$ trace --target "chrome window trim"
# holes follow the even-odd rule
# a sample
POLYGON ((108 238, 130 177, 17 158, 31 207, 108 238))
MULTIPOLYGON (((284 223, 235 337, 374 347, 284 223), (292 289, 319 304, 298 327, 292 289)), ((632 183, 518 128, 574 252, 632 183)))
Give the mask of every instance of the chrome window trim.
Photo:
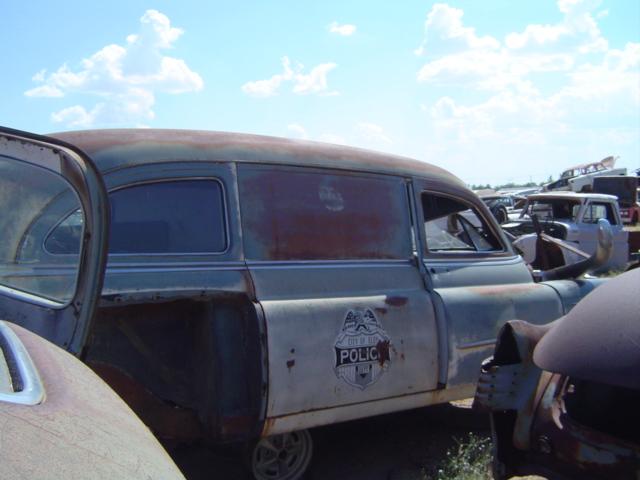
POLYGON ((0 347, 5 347, 8 351, 2 349, 7 362, 7 355, 11 355, 18 372, 11 372, 19 375, 22 382, 22 388, 19 392, 7 393, 0 392, 0 401, 16 404, 31 406, 39 404, 43 402, 45 398, 45 390, 39 374, 27 350, 24 345, 15 333, 4 321, 0 321, 0 336, 2 340, 0 347))
POLYGON ((421 227, 424 231, 424 210, 422 207, 422 196, 425 194, 449 198, 454 200, 467 206, 478 216, 480 220, 484 222, 501 246, 501 250, 483 251, 476 250, 472 252, 462 250, 430 251, 425 237, 425 242, 423 246, 425 258, 436 256, 451 259, 460 255, 473 255, 479 259, 484 259, 504 255, 510 252, 504 242, 501 234, 495 230, 493 223, 487 220, 487 219, 477 207, 466 200, 451 194, 429 189, 421 189, 419 195, 419 201, 421 208, 422 218, 420 219, 421 223, 421 227))

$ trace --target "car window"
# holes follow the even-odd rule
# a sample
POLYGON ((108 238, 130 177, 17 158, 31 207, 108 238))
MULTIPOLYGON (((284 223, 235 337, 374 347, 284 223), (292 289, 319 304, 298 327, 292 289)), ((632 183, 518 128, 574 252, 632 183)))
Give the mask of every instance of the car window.
POLYGON ((608 220, 611 225, 615 225, 617 224, 612 205, 610 203, 598 202, 591 202, 586 206, 584 215, 583 216, 583 223, 588 223, 593 224, 597 223, 599 219, 603 218, 608 220))
POLYGON ((580 202, 577 200, 555 199, 535 199, 530 201, 526 213, 530 215, 536 214, 540 220, 562 220, 575 221, 580 208, 580 202))
POLYGON ((406 188, 403 179, 394 177, 332 173, 302 168, 279 168, 253 165, 240 167, 239 182, 246 258, 254 260, 337 260, 360 259, 405 259, 411 257, 410 218, 406 188))
MULTIPOLYGON (((52 205, 64 204, 68 208, 79 211, 77 215, 82 219, 79 200, 72 187, 59 175, 49 170, 26 163, 0 156, 0 203, 2 210, 0 217, 0 285, 63 303, 69 301, 74 295, 76 283, 76 275, 80 261, 78 251, 66 258, 63 264, 52 264, 43 260, 34 254, 34 246, 40 242, 43 234, 42 228, 51 229, 59 219, 59 215, 51 215, 52 205)), ((80 220, 78 237, 82 236, 83 228, 80 220)))
POLYGON ((488 227, 486 221, 470 206, 453 198, 429 193, 422 193, 422 199, 426 245, 427 252, 449 253, 462 252, 483 252, 502 251, 503 247, 498 239, 488 227))
MULTIPOLYGON (((219 253, 226 249, 225 213, 222 186, 217 180, 190 180, 170 181, 142 184, 120 189, 110 193, 111 223, 109 246, 109 254, 171 254, 194 253, 219 253)), ((45 241, 45 249, 52 254, 73 254, 78 252, 82 229, 82 216, 76 211, 67 216, 50 234, 45 241)))

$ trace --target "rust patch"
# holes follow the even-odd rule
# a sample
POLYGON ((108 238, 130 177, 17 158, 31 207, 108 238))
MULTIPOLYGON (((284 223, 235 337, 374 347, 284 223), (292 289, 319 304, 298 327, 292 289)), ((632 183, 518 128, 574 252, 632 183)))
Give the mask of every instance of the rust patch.
POLYGON ((383 307, 377 307, 373 309, 378 313, 382 314, 383 315, 387 313, 388 311, 388 309, 383 307))
POLYGON ((378 361, 381 367, 387 362, 390 361, 390 342, 387 340, 383 341, 379 341, 376 346, 376 348, 378 355, 378 361))
POLYGON ((385 300, 385 304, 395 307, 400 307, 404 306, 408 302, 408 298, 407 297, 399 296, 386 296, 385 300))
POLYGON ((295 360, 293 359, 289 360, 286 363, 288 369, 291 370, 291 368, 295 366, 295 360))

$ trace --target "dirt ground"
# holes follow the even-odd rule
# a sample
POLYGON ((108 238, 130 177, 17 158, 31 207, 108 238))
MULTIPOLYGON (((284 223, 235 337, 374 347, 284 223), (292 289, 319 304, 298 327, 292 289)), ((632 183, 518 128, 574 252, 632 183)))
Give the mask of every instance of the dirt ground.
MULTIPOLYGON (((311 433, 314 441, 314 452, 312 461, 306 476, 307 480, 333 479, 348 480, 411 480, 423 478, 423 469, 434 469, 445 457, 446 451, 456 445, 455 438, 465 438, 470 432, 484 436, 489 436, 487 417, 479 415, 466 408, 458 408, 446 405, 387 415, 314 429, 311 433)), ((171 453, 188 480, 221 479, 246 479, 250 478, 243 465, 241 449, 232 447, 211 449, 201 446, 184 446, 171 453)))

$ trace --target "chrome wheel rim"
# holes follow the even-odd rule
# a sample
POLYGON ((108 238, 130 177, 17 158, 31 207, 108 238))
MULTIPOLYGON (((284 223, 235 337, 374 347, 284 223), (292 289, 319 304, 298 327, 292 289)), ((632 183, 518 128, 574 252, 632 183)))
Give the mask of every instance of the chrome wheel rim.
POLYGON ((312 441, 308 430, 304 430, 272 436, 260 439, 252 452, 252 470, 256 480, 297 480, 303 475, 311 459, 312 449, 312 441))

